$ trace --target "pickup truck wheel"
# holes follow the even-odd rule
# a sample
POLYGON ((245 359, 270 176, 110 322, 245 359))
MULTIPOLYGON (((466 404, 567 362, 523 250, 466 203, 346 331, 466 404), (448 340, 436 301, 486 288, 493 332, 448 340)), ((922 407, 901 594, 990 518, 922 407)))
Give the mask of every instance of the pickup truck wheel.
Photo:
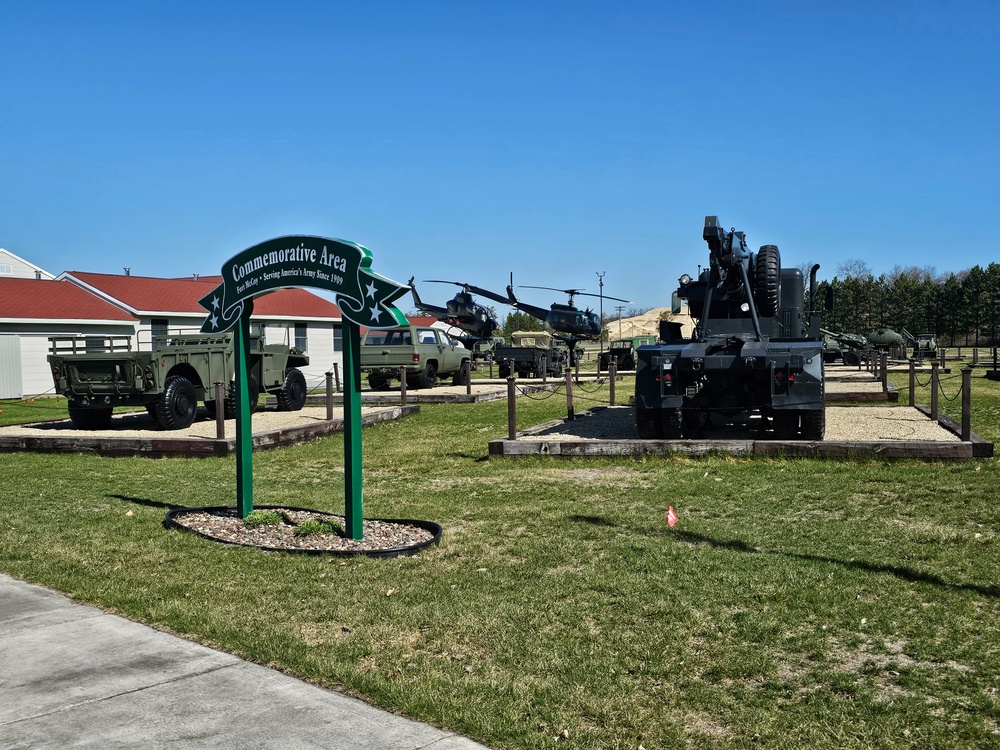
POLYGON ((417 381, 420 388, 432 388, 436 385, 437 379, 435 365, 431 362, 427 362, 417 381))
POLYGON ((190 380, 182 376, 172 376, 166 379, 164 391, 156 405, 157 419, 163 428, 168 430, 185 429, 193 422, 197 409, 197 400, 194 387, 190 380))
POLYGON ((305 378, 302 372, 296 368, 289 368, 285 373, 285 378, 282 388, 275 394, 279 411, 294 411, 301 410, 306 401, 307 389, 305 378))
POLYGON ((390 379, 383 375, 369 374, 368 377, 368 382, 371 389, 377 391, 384 391, 389 389, 390 379))
POLYGON ((113 407, 99 408, 82 408, 70 406, 68 408, 70 418, 76 428, 83 430, 95 430, 106 429, 110 427, 113 410, 113 407))
POLYGON ((456 386, 461 386, 468 385, 471 381, 471 365, 469 361, 464 361, 459 369, 453 377, 452 384, 456 386))

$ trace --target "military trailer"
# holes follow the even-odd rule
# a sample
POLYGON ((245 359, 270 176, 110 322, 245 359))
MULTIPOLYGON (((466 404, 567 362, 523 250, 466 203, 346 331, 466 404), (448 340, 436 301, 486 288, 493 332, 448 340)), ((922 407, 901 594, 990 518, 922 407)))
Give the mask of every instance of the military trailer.
POLYGON ((610 363, 614 359, 617 371, 628 370, 634 370, 636 366, 636 351, 639 346, 653 344, 657 341, 655 336, 637 336, 610 341, 608 350, 600 353, 598 357, 598 371, 609 371, 610 363))
POLYGON ((521 377, 542 377, 543 373, 555 377, 562 376, 564 367, 570 358, 566 343, 547 332, 539 331, 519 331, 511 333, 511 344, 497 347, 494 352, 494 360, 499 364, 499 376, 504 379, 514 373, 521 377))
MULTIPOLYGON (((233 333, 208 335, 194 334, 160 338, 152 351, 133 351, 131 337, 52 337, 48 358, 56 391, 67 398, 70 418, 78 429, 104 429, 110 425, 114 407, 143 407, 167 430, 185 429, 194 421, 199 401, 214 415, 218 407, 215 401, 215 382, 220 381, 227 386, 223 408, 226 418, 235 417, 235 354, 233 333)), ((309 364, 308 354, 299 349, 282 345, 268 345, 257 335, 250 338, 250 405, 255 410, 261 390, 276 395, 279 410, 300 410, 306 401, 307 388, 304 376, 298 368, 309 364)))
MULTIPOLYGON (((696 281, 686 274, 680 278, 679 297, 686 300, 696 324, 692 338, 684 338, 677 323, 662 320, 659 343, 639 347, 636 375, 635 414, 637 432, 642 439, 700 437, 706 428, 719 427, 736 420, 759 416, 758 429, 778 439, 821 440, 825 433, 824 379, 819 311, 805 308, 804 279, 799 268, 782 269, 777 246, 763 245, 757 253, 749 252, 743 232, 723 229, 717 217, 708 216, 702 234, 710 249, 710 263, 696 281)), ((811 300, 815 298, 815 264, 810 277, 811 300)))

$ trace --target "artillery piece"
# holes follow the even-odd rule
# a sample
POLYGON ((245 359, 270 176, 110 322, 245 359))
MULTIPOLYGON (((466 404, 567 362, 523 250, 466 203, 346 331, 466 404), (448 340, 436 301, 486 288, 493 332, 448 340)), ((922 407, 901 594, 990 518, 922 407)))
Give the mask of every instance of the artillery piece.
POLYGON ((871 350, 871 346, 866 337, 860 334, 846 333, 837 333, 821 328, 824 340, 824 349, 823 358, 825 362, 831 363, 839 360, 849 366, 858 366, 871 350))
POLYGON ((703 237, 709 246, 710 264, 695 281, 687 273, 679 279, 678 297, 686 299, 696 324, 692 339, 682 338, 679 324, 662 321, 658 344, 639 347, 636 375, 635 408, 637 432, 642 439, 697 437, 707 428, 758 414, 761 431, 773 428, 774 438, 820 440, 825 433, 824 382, 819 311, 814 309, 817 265, 812 266, 810 277, 810 309, 805 310, 803 273, 797 268, 782 269, 778 247, 764 244, 756 254, 749 251, 743 231, 725 231, 714 215, 705 218, 703 237))

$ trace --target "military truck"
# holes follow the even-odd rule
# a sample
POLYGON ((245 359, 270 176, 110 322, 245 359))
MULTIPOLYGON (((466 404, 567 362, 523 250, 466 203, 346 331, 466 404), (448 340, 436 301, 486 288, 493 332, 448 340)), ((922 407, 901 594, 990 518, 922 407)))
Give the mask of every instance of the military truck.
POLYGON ((636 351, 639 346, 653 344, 657 341, 655 336, 636 336, 629 338, 618 339, 610 342, 608 350, 600 353, 598 357, 598 371, 607 371, 613 359, 616 363, 617 371, 628 370, 634 370, 636 365, 636 351))
POLYGON ((546 331, 518 331, 511 334, 511 344, 497 347, 494 352, 494 359, 499 365, 499 377, 505 378, 514 373, 521 377, 542 377, 543 373, 556 377, 563 375, 563 369, 570 357, 567 344, 546 331))
MULTIPOLYGON (((696 324, 692 339, 684 338, 677 322, 661 321, 659 343, 638 347, 634 414, 638 434, 642 439, 700 437, 707 427, 720 427, 739 418, 760 417, 758 428, 767 435, 781 439, 821 440, 825 434, 824 381, 819 311, 805 308, 804 279, 800 268, 782 268, 777 246, 764 244, 756 254, 748 250, 744 232, 724 230, 716 216, 706 217, 703 236, 710 249, 710 263, 695 282, 687 273, 679 279, 678 297, 686 299, 696 324)), ((815 300, 817 264, 810 272, 810 300, 815 300)))
POLYGON ((937 348, 936 335, 932 333, 917 333, 913 338, 913 357, 916 359, 934 359, 937 355, 937 348))
POLYGON ((400 378, 400 367, 404 368, 407 388, 433 388, 441 377, 452 376, 452 385, 468 385, 471 377, 471 351, 443 331, 431 327, 410 326, 386 330, 368 330, 361 341, 360 367, 362 371, 368 373, 368 383, 373 390, 388 390, 391 380, 400 378))
POLYGON ((488 362, 494 361, 496 348, 506 344, 505 338, 499 337, 491 337, 489 338, 481 339, 475 342, 472 349, 472 356, 473 362, 481 361, 488 362))
MULTIPOLYGON (((56 391, 67 398, 70 418, 78 429, 106 429, 110 424, 114 408, 121 406, 142 406, 167 430, 185 429, 194 421, 199 401, 214 415, 217 408, 214 383, 219 380, 227 385, 223 414, 228 418, 235 417, 235 354, 233 333, 209 335, 196 334, 159 337, 154 349, 147 351, 133 350, 131 337, 52 337, 48 359, 56 391)), ((304 376, 298 368, 309 364, 308 355, 300 349, 283 345, 266 345, 259 335, 250 337, 250 405, 255 409, 261 389, 276 395, 279 410, 292 411, 302 409, 308 392, 304 376)))

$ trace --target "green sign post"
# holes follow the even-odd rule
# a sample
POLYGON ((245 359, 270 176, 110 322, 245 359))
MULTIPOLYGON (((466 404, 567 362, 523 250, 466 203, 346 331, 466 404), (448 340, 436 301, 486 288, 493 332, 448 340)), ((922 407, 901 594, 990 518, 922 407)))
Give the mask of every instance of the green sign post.
POLYGON ((392 304, 409 288, 370 271, 372 256, 367 248, 347 241, 309 236, 288 236, 268 240, 245 250, 222 264, 223 283, 198 302, 209 313, 201 329, 205 334, 234 330, 236 355, 237 421, 237 495, 239 516, 243 519, 253 508, 252 437, 249 396, 249 374, 250 318, 255 297, 280 288, 301 287, 332 291, 343 316, 345 447, 345 531, 353 540, 363 537, 362 490, 360 371, 360 326, 378 329, 406 325, 406 317, 392 304))

